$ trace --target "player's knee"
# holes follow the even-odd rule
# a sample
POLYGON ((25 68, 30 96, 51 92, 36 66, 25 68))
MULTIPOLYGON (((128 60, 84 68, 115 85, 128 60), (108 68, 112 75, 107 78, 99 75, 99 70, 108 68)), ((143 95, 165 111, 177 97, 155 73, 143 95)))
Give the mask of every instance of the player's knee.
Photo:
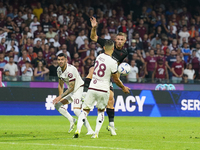
POLYGON ((74 109, 74 114, 78 117, 80 115, 81 111, 81 109, 77 108, 79 109, 75 108, 74 109))
POLYGON ((56 110, 57 110, 63 105, 61 104, 63 103, 59 102, 54 105, 56 110))

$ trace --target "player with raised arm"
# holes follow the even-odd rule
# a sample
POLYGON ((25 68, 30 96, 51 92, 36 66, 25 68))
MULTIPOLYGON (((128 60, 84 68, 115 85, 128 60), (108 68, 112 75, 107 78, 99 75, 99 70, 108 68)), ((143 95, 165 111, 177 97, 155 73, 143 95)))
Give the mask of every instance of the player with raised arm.
POLYGON ((88 114, 89 114, 90 110, 93 109, 95 102, 97 102, 96 106, 98 109, 98 116, 97 116, 95 132, 92 137, 93 138, 98 138, 98 134, 100 130, 104 120, 104 111, 108 103, 110 92, 110 78, 112 77, 114 82, 122 89, 124 93, 129 93, 129 88, 123 85, 117 73, 118 64, 116 60, 115 60, 111 57, 114 50, 114 42, 111 40, 107 40, 104 47, 105 53, 100 54, 96 59, 94 69, 93 76, 90 84, 88 90, 87 94, 84 100, 83 106, 83 110, 80 115, 78 119, 77 130, 75 131, 74 138, 78 138, 80 134, 82 126, 84 123, 88 114))
MULTIPOLYGON (((126 41, 126 35, 123 33, 121 32, 117 34, 115 41, 114 51, 112 54, 112 58, 116 60, 118 63, 119 64, 123 62, 124 58, 126 58, 128 54, 128 52, 123 47, 126 41)), ((111 130, 111 135, 116 135, 114 124, 114 94, 112 84, 112 82, 110 88, 110 93, 109 100, 107 105, 106 112, 108 116, 109 120, 109 124, 107 128, 110 132, 111 130)), ((101 38, 97 36, 96 32, 97 24, 96 18, 93 17, 90 19, 92 27, 90 39, 98 43, 103 47, 104 47, 105 43, 107 40, 101 38)), ((82 99, 84 99, 85 96, 91 80, 93 75, 94 67, 91 67, 87 76, 85 80, 84 87, 84 91, 82 99)))
MULTIPOLYGON (((81 108, 82 104, 81 98, 83 91, 83 85, 84 83, 77 70, 74 66, 67 63, 67 57, 65 54, 61 53, 60 53, 57 58, 58 63, 59 67, 57 69, 57 73, 59 80, 58 88, 59 94, 60 95, 53 100, 53 105, 54 103, 55 107, 60 113, 61 114, 69 120, 70 124, 70 128, 68 132, 69 134, 74 128, 75 123, 76 125, 76 119, 72 117, 69 113, 63 106, 63 105, 72 103, 73 101, 74 105, 73 110, 75 114, 77 117, 79 116, 81 112, 81 108), (64 87, 64 83, 66 83, 68 88, 63 94, 64 87)), ((89 123, 86 119, 84 126, 85 125, 88 131, 87 135, 93 134, 94 132, 91 128, 89 123)))

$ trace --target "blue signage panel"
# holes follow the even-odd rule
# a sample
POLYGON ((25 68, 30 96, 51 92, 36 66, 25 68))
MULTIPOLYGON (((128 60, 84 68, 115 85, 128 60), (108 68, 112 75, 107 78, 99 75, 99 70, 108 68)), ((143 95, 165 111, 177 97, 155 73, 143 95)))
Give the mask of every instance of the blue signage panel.
MULTIPOLYGON (((118 88, 115 92, 115 116, 148 116, 152 117, 173 116, 189 116, 194 117, 200 116, 200 93, 196 91, 162 91, 140 90, 131 90, 131 93, 126 95, 120 90, 118 88)), ((57 111, 52 103, 53 99, 58 95, 57 89, 43 88, 18 88, 12 87, 14 88, 0 88, 0 115, 59 115, 58 111, 57 111)), ((70 114, 74 115, 73 110, 73 104, 65 105, 65 107, 69 112, 70 114)), ((97 115, 97 109, 95 108, 91 111, 90 115, 97 115)))

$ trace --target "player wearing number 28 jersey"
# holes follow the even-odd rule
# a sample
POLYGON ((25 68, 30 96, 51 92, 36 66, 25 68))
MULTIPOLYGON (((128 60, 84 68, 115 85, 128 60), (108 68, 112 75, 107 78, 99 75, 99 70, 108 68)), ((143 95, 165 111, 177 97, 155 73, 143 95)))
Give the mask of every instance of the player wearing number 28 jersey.
POLYGON ((98 91, 106 91, 104 92, 110 91, 110 81, 111 73, 117 73, 117 66, 118 66, 117 62, 108 55, 104 53, 101 53, 96 59, 94 68, 93 77, 90 83, 90 85, 88 89, 92 89, 98 91))
POLYGON ((122 88, 122 89, 125 93, 129 93, 129 88, 124 86, 123 84, 118 77, 117 72, 117 65, 118 67, 117 61, 112 58, 111 56, 113 52, 114 48, 114 44, 112 40, 107 40, 104 47, 105 53, 99 55, 96 60, 92 79, 89 86, 88 91, 83 104, 83 112, 81 112, 81 114, 78 119, 77 129, 75 133, 74 138, 78 138, 79 134, 80 134, 81 128, 86 119, 86 117, 90 111, 94 106, 95 102, 97 102, 96 106, 98 109, 98 114, 96 122, 95 134, 91 137, 93 138, 97 138, 102 125, 104 120, 104 111, 107 105, 109 99, 110 89, 110 79, 111 75, 114 81, 118 86, 122 88))
MULTIPOLYGON (((116 37, 115 42, 114 51, 112 54, 112 58, 117 61, 118 64, 122 63, 124 59, 125 58, 126 58, 128 54, 126 50, 123 47, 126 41, 126 35, 123 33, 119 32, 116 37)), ((115 115, 114 108, 114 94, 112 86, 112 82, 111 84, 109 100, 107 105, 106 112, 108 116, 109 122, 109 124, 107 128, 111 133, 111 135, 116 135, 114 124, 114 113, 115 115)), ((97 36, 96 32, 97 24, 96 18, 92 17, 90 20, 91 22, 92 28, 90 37, 92 41, 94 41, 98 43, 103 47, 104 47, 107 40, 101 38, 97 36)), ((86 76, 84 84, 84 90, 82 98, 83 100, 85 96, 91 81, 93 74, 94 67, 91 67, 89 71, 89 74, 86 76)))

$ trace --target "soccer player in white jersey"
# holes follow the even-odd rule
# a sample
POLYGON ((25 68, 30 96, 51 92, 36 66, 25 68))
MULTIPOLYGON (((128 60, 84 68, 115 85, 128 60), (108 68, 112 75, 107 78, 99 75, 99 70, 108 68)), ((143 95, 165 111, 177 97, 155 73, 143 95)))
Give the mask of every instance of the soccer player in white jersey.
POLYGON ((114 48, 114 44, 112 40, 107 40, 104 47, 105 53, 100 54, 96 59, 95 64, 92 80, 91 80, 89 88, 83 104, 83 110, 78 118, 77 130, 75 131, 74 138, 78 138, 81 131, 82 126, 86 120, 86 118, 89 113, 91 109, 93 109, 95 102, 97 102, 96 106, 98 109, 98 114, 96 122, 96 127, 95 132, 92 136, 92 138, 98 138, 98 134, 100 130, 104 120, 104 111, 107 105, 109 99, 110 85, 110 77, 112 76, 114 82, 122 89, 124 93, 129 93, 129 88, 123 85, 117 74, 117 69, 118 65, 116 60, 114 60, 111 56, 113 52, 114 48))
MULTIPOLYGON (((65 54, 61 53, 60 53, 57 58, 57 59, 59 66, 57 70, 57 74, 59 79, 58 89, 59 93, 59 96, 53 100, 53 105, 54 103, 55 107, 60 113, 61 114, 69 120, 70 124, 70 128, 68 132, 70 133, 73 129, 75 124, 76 124, 76 119, 72 117, 69 113, 63 106, 63 105, 72 103, 72 101, 74 105, 73 110, 75 114, 77 117, 79 116, 81 112, 81 108, 82 104, 81 98, 83 90, 83 86, 82 86, 84 83, 77 70, 74 66, 67 63, 67 57, 65 54), (63 94, 64 87, 63 89, 64 83, 66 83, 68 88, 63 94)), ((87 135, 93 134, 94 132, 91 128, 89 123, 86 119, 84 126, 85 125, 88 131, 87 135)))

